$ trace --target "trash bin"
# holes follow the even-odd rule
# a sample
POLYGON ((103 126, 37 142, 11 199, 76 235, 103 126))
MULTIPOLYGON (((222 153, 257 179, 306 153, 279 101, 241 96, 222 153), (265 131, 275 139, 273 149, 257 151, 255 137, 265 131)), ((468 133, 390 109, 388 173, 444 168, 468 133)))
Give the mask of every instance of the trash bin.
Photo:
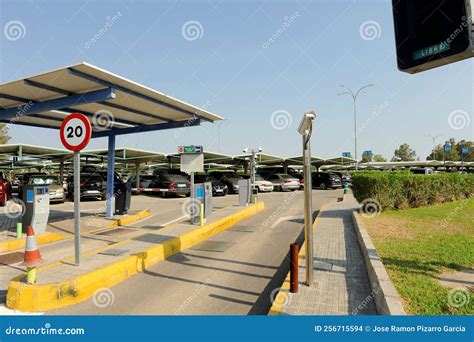
POLYGON ((131 200, 132 186, 131 182, 122 182, 120 184, 116 190, 115 209, 115 214, 117 215, 121 215, 126 214, 129 208, 130 208, 131 200))

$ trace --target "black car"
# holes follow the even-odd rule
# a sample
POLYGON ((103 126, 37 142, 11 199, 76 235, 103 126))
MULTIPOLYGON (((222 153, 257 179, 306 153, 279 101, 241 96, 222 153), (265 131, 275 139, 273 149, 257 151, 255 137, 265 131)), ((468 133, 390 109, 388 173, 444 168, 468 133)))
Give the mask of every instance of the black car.
POLYGON ((208 175, 207 175, 197 174, 199 175, 195 175, 195 183, 199 183, 210 182, 212 183, 212 188, 213 196, 223 196, 227 195, 229 190, 227 185, 218 179, 212 176, 208 175))
MULTIPOLYGON (((106 182, 103 178, 99 173, 81 173, 80 178, 80 198, 92 198, 102 200, 106 198, 106 182)), ((68 187, 67 185, 68 192, 68 196, 72 201, 74 198, 74 177, 70 175, 67 179, 68 187)))
POLYGON ((351 182, 351 177, 350 173, 346 172, 332 172, 338 175, 340 177, 343 184, 346 183, 350 184, 351 182))
POLYGON ((319 188, 323 190, 330 188, 337 188, 342 187, 342 183, 341 179, 338 175, 334 173, 322 172, 316 172, 312 174, 312 185, 313 189, 315 187, 319 188))
MULTIPOLYGON (((132 176, 129 180, 132 186, 132 188, 139 188, 144 189, 151 188, 152 186, 153 180, 157 179, 156 178, 156 176, 148 175, 140 175, 139 179, 139 183, 137 187, 136 176, 132 176)), ((134 192, 139 192, 138 190, 134 192)))
POLYGON ((227 186, 228 188, 228 192, 232 194, 236 194, 239 192, 238 181, 243 178, 235 173, 233 172, 217 171, 213 171, 209 174, 219 182, 227 186))
POLYGON ((153 188, 158 188, 163 189, 161 193, 164 198, 171 194, 182 195, 186 196, 190 195, 190 182, 187 175, 179 170, 167 169, 157 169, 154 173, 155 179, 151 182, 150 186, 153 188))

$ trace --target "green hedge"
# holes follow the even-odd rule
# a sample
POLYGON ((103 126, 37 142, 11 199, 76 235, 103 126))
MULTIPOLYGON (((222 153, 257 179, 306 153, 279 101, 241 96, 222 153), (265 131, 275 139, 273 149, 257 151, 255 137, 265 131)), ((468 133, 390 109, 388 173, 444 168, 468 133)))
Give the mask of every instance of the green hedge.
POLYGON ((474 174, 456 174, 442 173, 431 175, 426 175, 412 174, 408 172, 357 172, 352 175, 352 189, 355 198, 360 202, 366 199, 373 199, 378 201, 383 209, 396 209, 413 208, 447 202, 474 196, 474 174))

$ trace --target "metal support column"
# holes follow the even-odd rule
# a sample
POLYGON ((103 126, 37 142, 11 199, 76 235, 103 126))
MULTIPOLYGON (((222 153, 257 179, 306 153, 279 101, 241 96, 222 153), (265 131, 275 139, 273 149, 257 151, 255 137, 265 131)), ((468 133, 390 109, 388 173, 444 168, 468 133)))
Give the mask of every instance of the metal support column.
POLYGON ((64 179, 64 159, 61 159, 60 164, 60 169, 59 167, 60 175, 60 182, 62 186, 64 179))
POLYGON ((140 187, 140 164, 141 163, 137 162, 135 164, 136 179, 136 183, 135 187, 138 188, 140 187))
POLYGON ((114 212, 115 208, 114 187, 114 177, 115 155, 115 135, 109 135, 108 140, 108 156, 107 179, 107 191, 106 198, 107 198, 106 205, 106 217, 110 218, 113 217, 114 212))
POLYGON ((310 136, 308 132, 302 136, 303 142, 304 173, 304 193, 305 197, 304 206, 305 235, 305 245, 306 249, 305 253, 306 265, 306 276, 305 285, 310 286, 314 285, 314 270, 313 249, 312 204, 312 191, 311 168, 310 136))
POLYGON ((78 266, 80 265, 80 221, 80 152, 74 152, 74 212, 74 228, 75 234, 74 238, 75 252, 75 265, 78 266))

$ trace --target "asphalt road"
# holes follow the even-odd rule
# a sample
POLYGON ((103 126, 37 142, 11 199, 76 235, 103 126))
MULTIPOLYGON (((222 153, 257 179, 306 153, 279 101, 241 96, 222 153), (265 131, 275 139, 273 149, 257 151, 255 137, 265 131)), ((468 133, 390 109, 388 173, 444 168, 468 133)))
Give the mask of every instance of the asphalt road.
MULTIPOLYGON (((138 315, 142 314, 161 315, 251 315, 266 314, 271 306, 271 296, 281 284, 288 271, 288 263, 287 256, 290 243, 302 239, 303 223, 303 192, 277 193, 261 194, 261 199, 265 201, 266 210, 242 222, 230 230, 225 231, 208 240, 231 243, 227 250, 220 252, 189 249, 175 255, 149 268, 146 272, 135 275, 122 283, 110 288, 97 292, 94 297, 74 306, 48 312, 47 314, 74 315, 92 314, 97 315, 138 315)), ((342 194, 342 190, 313 190, 313 204, 315 212, 323 204, 336 201, 342 194)))

